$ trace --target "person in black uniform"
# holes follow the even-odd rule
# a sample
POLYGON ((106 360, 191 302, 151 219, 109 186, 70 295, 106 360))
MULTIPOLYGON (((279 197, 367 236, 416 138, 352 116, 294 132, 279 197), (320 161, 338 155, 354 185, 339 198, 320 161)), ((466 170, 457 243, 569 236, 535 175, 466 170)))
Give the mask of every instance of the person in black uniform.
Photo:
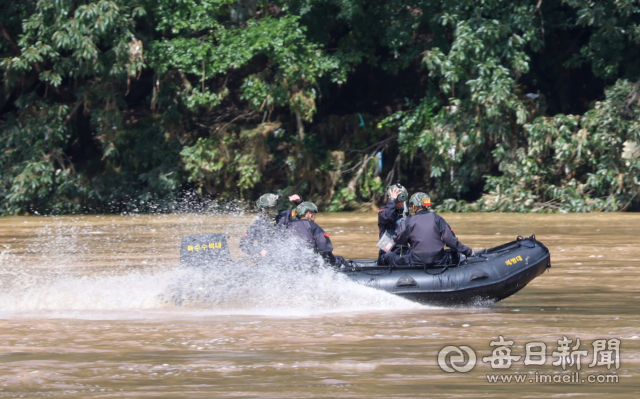
MULTIPOLYGON (((241 239, 240 244, 240 249, 249 255, 258 255, 265 256, 268 251, 267 248, 274 243, 278 236, 278 226, 286 225, 291 219, 291 211, 286 210, 279 213, 277 208, 283 194, 272 194, 268 193, 263 195, 258 199, 257 204, 260 214, 241 239)), ((288 199, 297 204, 301 202, 302 198, 298 195, 292 195, 288 199)))
MULTIPOLYGON (((395 233, 397 228, 402 219, 406 216, 404 212, 405 207, 405 203, 408 199, 408 191, 399 183, 389 187, 386 193, 388 197, 387 204, 382 208, 378 212, 379 240, 386 233, 392 237, 395 233)), ((404 245, 395 245, 390 251, 401 255, 407 251, 408 247, 404 245)), ((386 264, 383 258, 385 251, 379 250, 378 264, 382 265, 386 264)))
POLYGON ((333 246, 329 236, 320 226, 315 223, 315 215, 318 211, 316 205, 311 202, 303 202, 291 213, 291 220, 287 227, 288 232, 294 237, 302 240, 310 249, 322 256, 325 261, 334 266, 347 265, 345 258, 332 254, 333 246))
POLYGON ((419 192, 412 195, 410 202, 414 215, 407 218, 402 221, 393 238, 396 243, 400 245, 410 244, 410 250, 402 255, 390 251, 382 257, 391 265, 399 266, 412 264, 421 265, 428 265, 441 264, 447 261, 448 254, 444 248, 445 244, 454 250, 471 257, 475 256, 475 252, 470 248, 462 244, 456 237, 450 227, 442 217, 430 211, 430 199, 427 194, 419 192))

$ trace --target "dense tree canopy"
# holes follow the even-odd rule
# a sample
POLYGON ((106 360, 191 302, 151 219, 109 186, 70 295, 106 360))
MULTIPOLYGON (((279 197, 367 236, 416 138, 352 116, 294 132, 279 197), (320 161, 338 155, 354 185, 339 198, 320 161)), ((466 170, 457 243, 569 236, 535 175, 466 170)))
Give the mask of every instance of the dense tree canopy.
POLYGON ((342 0, 5 0, 0 7, 0 213, 110 211, 127 202, 159 204, 186 195, 220 199, 254 199, 264 191, 299 192, 328 211, 363 209, 380 202, 386 185, 399 180, 412 190, 428 191, 439 209, 525 211, 640 210, 638 172, 640 165, 640 1, 636 0, 509 0, 380 1, 342 0))

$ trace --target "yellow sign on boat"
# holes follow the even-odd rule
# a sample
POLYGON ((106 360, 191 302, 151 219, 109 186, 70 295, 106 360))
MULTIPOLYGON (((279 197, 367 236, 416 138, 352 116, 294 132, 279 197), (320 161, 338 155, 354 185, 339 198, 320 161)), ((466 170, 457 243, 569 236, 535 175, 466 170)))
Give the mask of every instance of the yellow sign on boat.
POLYGON ((222 249, 222 243, 220 242, 215 242, 206 244, 198 245, 188 245, 187 250, 191 252, 198 251, 205 251, 209 249, 222 249))
POLYGON ((521 256, 517 256, 517 257, 512 258, 504 262, 508 265, 513 265, 520 261, 524 261, 523 260, 521 256))

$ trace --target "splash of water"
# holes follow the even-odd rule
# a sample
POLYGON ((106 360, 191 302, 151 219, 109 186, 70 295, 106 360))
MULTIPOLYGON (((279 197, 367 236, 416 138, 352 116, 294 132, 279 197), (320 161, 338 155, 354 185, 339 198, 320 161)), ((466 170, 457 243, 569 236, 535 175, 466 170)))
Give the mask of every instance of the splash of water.
POLYGON ((281 316, 300 316, 326 313, 419 308, 417 304, 387 293, 358 285, 341 274, 317 264, 313 258, 302 260, 288 257, 292 252, 285 249, 269 262, 243 267, 235 263, 220 265, 207 269, 181 269, 176 266, 181 235, 210 231, 242 232, 246 229, 247 219, 239 223, 238 215, 183 215, 51 218, 30 219, 37 225, 25 235, 23 248, 19 251, 12 247, 0 254, 0 317, 17 316, 88 318, 140 318, 164 316, 234 314, 251 314, 281 316), (173 262, 166 262, 167 255, 173 256, 173 262), (162 247, 158 243, 175 243, 162 247))
POLYGON ((14 289, 0 293, 0 315, 32 314, 42 316, 48 313, 54 317, 80 317, 84 315, 94 317, 105 311, 135 311, 130 317, 141 317, 139 311, 160 311, 173 314, 182 312, 208 314, 255 314, 284 316, 326 313, 416 308, 420 306, 395 296, 361 286, 328 269, 320 269, 311 274, 301 270, 279 270, 263 266, 234 270, 235 266, 221 267, 217 270, 177 269, 161 272, 136 272, 117 276, 97 275, 61 277, 52 280, 32 277, 29 282, 23 281, 14 289))

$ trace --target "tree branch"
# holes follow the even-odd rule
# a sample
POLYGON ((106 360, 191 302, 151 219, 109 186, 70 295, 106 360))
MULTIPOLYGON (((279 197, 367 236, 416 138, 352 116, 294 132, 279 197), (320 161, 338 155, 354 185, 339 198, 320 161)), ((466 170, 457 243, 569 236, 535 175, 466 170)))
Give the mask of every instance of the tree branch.
POLYGON ((83 103, 82 99, 81 101, 80 99, 75 105, 71 112, 66 117, 64 122, 65 124, 69 122, 71 118, 72 118, 83 103))
POLYGON ((539 0, 535 8, 534 12, 538 11, 540 8, 543 0, 539 0))
POLYGON ((244 114, 239 115, 237 116, 229 122, 224 125, 221 127, 217 128, 214 132, 214 134, 218 132, 218 131, 222 131, 227 127, 238 119, 248 117, 256 113, 255 111, 251 111, 251 112, 244 114))
POLYGON ((295 112, 295 114, 297 125, 297 129, 300 140, 303 141, 305 133, 304 132, 304 127, 303 122, 301 116, 299 112, 295 112))
POLYGON ((361 166, 355 175, 348 184, 347 188, 351 193, 355 193, 356 191, 356 185, 358 181, 364 172, 366 166, 370 158, 367 154, 365 156, 363 160, 360 165, 362 165, 361 166))
POLYGON ((393 165, 385 180, 385 186, 390 186, 395 176, 395 170, 398 163, 400 159, 400 155, 399 153, 395 160, 393 165))
POLYGON ((20 49, 16 43, 11 37, 7 31, 3 23, 1 21, 0 23, 0 30, 5 38, 9 43, 14 52, 19 55, 21 54, 21 50, 20 49))
POLYGON ((360 150, 349 150, 344 153, 358 153, 370 151, 368 155, 365 155, 364 159, 352 167, 348 169, 344 170, 339 173, 344 174, 351 172, 356 169, 362 165, 363 161, 365 161, 369 158, 372 158, 375 154, 377 152, 385 147, 393 140, 397 138, 397 134, 387 138, 364 149, 360 150))
POLYGON ((367 152, 371 149, 374 148, 381 147, 387 144, 397 138, 397 134, 387 138, 368 147, 364 149, 358 150, 350 150, 346 151, 346 153, 350 153, 367 152))

